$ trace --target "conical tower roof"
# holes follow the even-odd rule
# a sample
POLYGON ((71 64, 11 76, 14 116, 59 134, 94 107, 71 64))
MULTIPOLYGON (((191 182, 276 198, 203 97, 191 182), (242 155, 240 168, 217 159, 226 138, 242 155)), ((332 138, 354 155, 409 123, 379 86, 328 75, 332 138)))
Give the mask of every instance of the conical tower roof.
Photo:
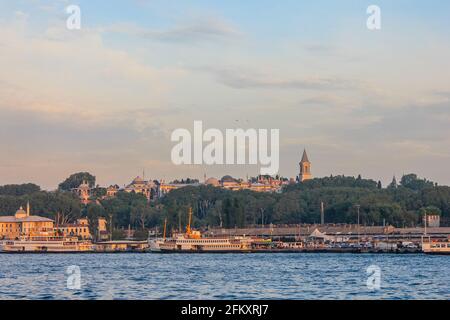
POLYGON ((301 163, 308 162, 310 162, 307 155, 306 150, 307 149, 305 149, 302 156, 301 163))

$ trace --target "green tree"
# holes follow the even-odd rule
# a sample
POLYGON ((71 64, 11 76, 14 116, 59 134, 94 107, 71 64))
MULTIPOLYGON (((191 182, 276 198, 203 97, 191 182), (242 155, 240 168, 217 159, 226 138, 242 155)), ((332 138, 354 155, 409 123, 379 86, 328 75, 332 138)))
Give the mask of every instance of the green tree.
POLYGON ((416 174, 407 174, 402 177, 400 184, 404 187, 413 190, 418 191, 422 190, 426 188, 430 188, 434 187, 434 183, 425 179, 419 179, 416 174))
POLYGON ((15 185, 8 185, 0 186, 0 195, 21 196, 35 193, 40 191, 41 190, 39 186, 35 184, 29 183, 25 184, 15 185))
POLYGON ((70 191, 73 189, 78 187, 85 181, 86 181, 92 189, 95 185, 96 177, 87 172, 78 172, 80 173, 75 173, 59 184, 59 185, 58 189, 62 191, 70 191))
POLYGON ((425 214, 430 215, 437 215, 441 216, 442 214, 442 212, 440 208, 433 206, 428 206, 420 209, 419 212, 420 217, 423 217, 425 214))
POLYGON ((95 203, 89 203, 85 209, 86 213, 86 216, 88 219, 90 231, 95 242, 96 241, 98 240, 98 219, 102 217, 104 218, 106 217, 106 213, 103 207, 102 206, 95 203))

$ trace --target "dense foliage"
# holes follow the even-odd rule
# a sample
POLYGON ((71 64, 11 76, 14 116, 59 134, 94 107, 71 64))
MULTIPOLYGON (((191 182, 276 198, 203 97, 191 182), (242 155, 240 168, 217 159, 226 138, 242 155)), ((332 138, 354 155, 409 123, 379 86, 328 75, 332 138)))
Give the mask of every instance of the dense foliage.
POLYGON ((73 174, 64 181, 59 184, 58 189, 62 191, 70 191, 75 188, 78 188, 83 182, 87 182, 91 188, 95 186, 96 177, 87 172, 80 172, 78 173, 73 174))
POLYGON ((415 175, 404 176, 400 185, 381 188, 379 182, 366 179, 340 176, 315 179, 298 184, 287 186, 282 194, 257 193, 249 191, 233 192, 208 186, 183 188, 171 192, 161 202, 165 212, 161 212, 162 217, 167 214, 170 224, 175 227, 180 224, 179 219, 184 221, 188 207, 193 206, 197 226, 210 226, 239 227, 267 223, 282 224, 313 223, 320 223, 320 205, 323 201, 325 208, 325 219, 327 223, 357 223, 357 210, 356 205, 360 205, 360 218, 362 224, 371 225, 389 224, 400 227, 420 225, 424 212, 442 215, 443 222, 448 221, 450 214, 450 187, 438 186, 425 180, 418 179, 415 175))
POLYGON ((10 185, 0 186, 0 195, 19 196, 20 196, 33 193, 40 191, 40 187, 37 185, 30 183, 26 184, 18 185, 10 185))

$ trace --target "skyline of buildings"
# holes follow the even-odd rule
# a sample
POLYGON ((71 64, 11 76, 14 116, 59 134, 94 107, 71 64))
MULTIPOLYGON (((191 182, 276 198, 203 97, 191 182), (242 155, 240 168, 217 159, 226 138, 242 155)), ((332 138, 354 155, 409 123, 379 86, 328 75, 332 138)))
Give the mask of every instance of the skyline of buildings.
MULTIPOLYGON (((116 184, 110 186, 106 188, 104 198, 115 197, 117 193, 121 191, 131 193, 143 194, 150 202, 164 196, 171 191, 188 186, 199 186, 203 185, 212 186, 234 191, 241 190, 249 190, 259 192, 281 192, 283 185, 298 183, 314 178, 311 172, 311 165, 305 148, 299 164, 299 172, 296 177, 286 178, 279 176, 274 177, 261 175, 251 178, 247 175, 246 179, 234 178, 230 175, 226 175, 219 179, 212 177, 207 177, 205 173, 203 181, 195 179, 178 180, 167 182, 163 179, 151 179, 145 180, 145 174, 143 171, 143 177, 138 176, 132 180, 129 184, 122 187, 116 184)), ((90 186, 88 182, 84 180, 78 187, 71 190, 79 196, 81 203, 86 204, 92 201, 92 191, 98 186, 90 186)))
MULTIPOLYGON (((143 193, 148 199, 159 198, 171 191, 189 185, 210 185, 217 186, 232 190, 242 190, 247 189, 255 191, 270 192, 279 192, 282 185, 308 180, 314 178, 311 172, 311 163, 305 148, 304 148, 299 164, 298 174, 294 177, 285 177, 279 174, 271 177, 258 174, 250 178, 248 172, 243 179, 242 177, 234 178, 232 175, 226 174, 221 178, 209 177, 203 172, 203 179, 199 179, 195 176, 184 176, 167 180, 163 178, 145 179, 145 170, 142 170, 142 177, 138 175, 130 183, 118 183, 104 184, 97 182, 106 178, 96 176, 96 186, 104 186, 106 193, 105 197, 114 197, 119 191, 143 193), (230 180, 223 183, 224 178, 230 180), (188 182, 184 179, 195 181, 188 182)), ((83 181, 78 187, 71 190, 80 197, 82 203, 86 204, 90 202, 91 192, 94 188, 90 186, 87 181, 83 181)), ((384 181, 371 177, 363 177, 381 182, 383 186, 387 186, 393 183, 397 184, 396 179, 397 175, 393 174, 390 178, 384 181)), ((360 173, 352 175, 337 174, 332 172, 330 175, 316 175, 315 177, 337 176, 341 175, 346 176, 362 176, 360 173)), ((40 186, 42 190, 51 191, 57 190, 57 188, 50 188, 46 189, 40 186)), ((17 183, 18 184, 35 183, 30 181, 17 183)), ((417 172, 402 172, 403 175, 417 172)), ((178 167, 189 167, 192 165, 181 165, 178 167)), ((217 165, 209 166, 210 167, 217 167, 217 165)), ((418 175, 421 178, 427 178, 422 176, 418 175)), ((16 183, 9 183, 13 185, 16 183)))

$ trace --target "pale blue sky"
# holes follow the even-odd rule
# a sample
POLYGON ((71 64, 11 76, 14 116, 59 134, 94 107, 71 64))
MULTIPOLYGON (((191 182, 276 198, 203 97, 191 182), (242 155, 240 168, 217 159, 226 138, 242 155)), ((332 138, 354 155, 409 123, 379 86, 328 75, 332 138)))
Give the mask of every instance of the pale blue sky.
POLYGON ((450 184, 450 61, 450 1, 297 1, 255 1, 159 1, 151 0, 115 1, 25 0, 12 1, 0 0, 0 150, 0 184, 32 181, 50 189, 72 172, 88 170, 96 175, 100 184, 124 184, 145 169, 149 177, 169 180, 175 178, 231 175, 239 177, 257 174, 256 166, 174 167, 170 161, 170 132, 181 127, 191 129, 194 120, 203 120, 205 127, 232 128, 239 126, 258 128, 279 128, 281 132, 280 174, 290 177, 296 176, 302 149, 307 147, 316 177, 332 174, 361 175, 387 182, 395 175, 412 172, 444 184, 450 184), (79 4, 82 14, 82 30, 67 31, 65 7, 70 4, 79 4), (374 32, 366 29, 366 7, 372 3, 381 7, 382 29, 374 32))

